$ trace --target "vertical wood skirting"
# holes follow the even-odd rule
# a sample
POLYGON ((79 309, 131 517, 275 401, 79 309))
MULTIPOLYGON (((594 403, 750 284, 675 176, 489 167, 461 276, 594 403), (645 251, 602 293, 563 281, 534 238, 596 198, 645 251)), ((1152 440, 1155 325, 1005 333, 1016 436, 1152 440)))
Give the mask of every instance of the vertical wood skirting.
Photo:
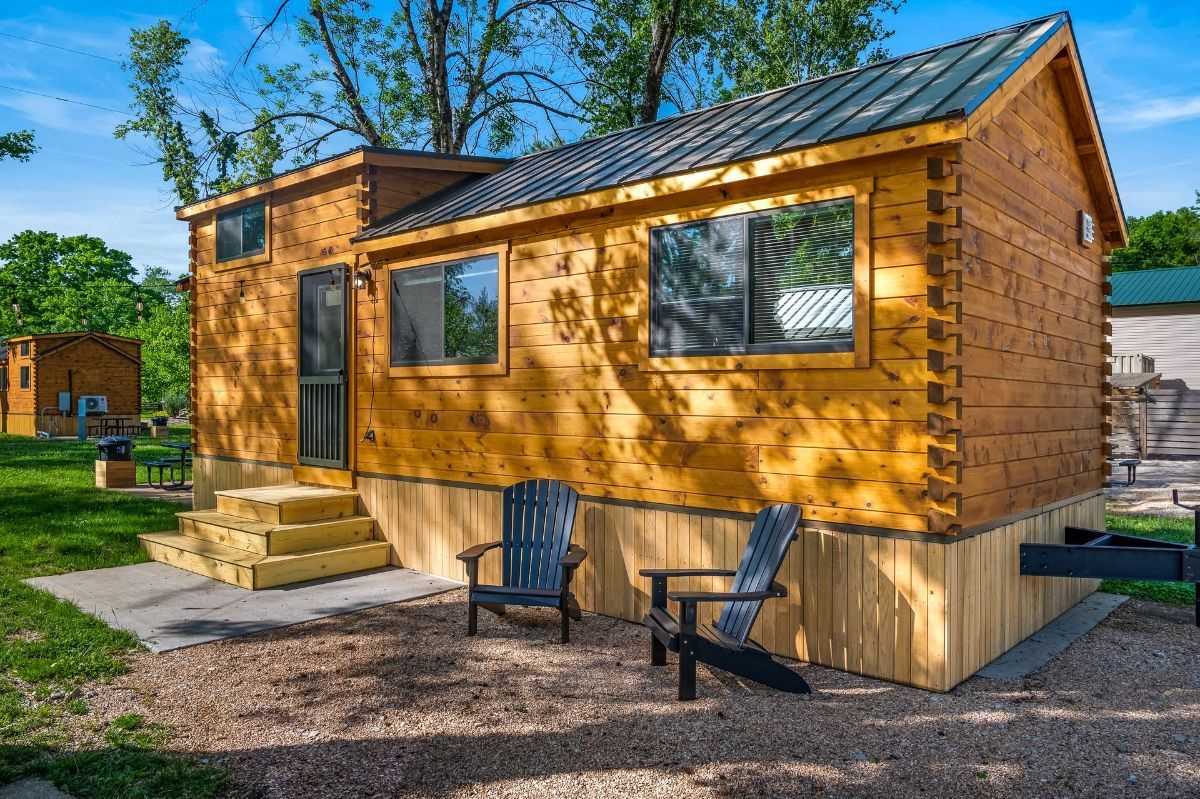
POLYGON ((197 455, 193 460, 194 480, 193 509, 198 510, 213 509, 216 505, 215 492, 221 490, 293 484, 292 465, 222 460, 197 455))
MULTIPOLYGON (((1095 581, 1019 576, 1019 542, 1061 540, 1065 524, 1103 527, 1103 497, 1096 497, 948 544, 807 528, 792 547, 779 576, 790 592, 786 599, 767 603, 752 635, 768 649, 782 655, 933 690, 947 690, 1094 591, 1095 581)), ((649 583, 637 574, 644 567, 735 567, 750 534, 750 520, 657 508, 594 502, 581 499, 573 539, 589 551, 573 587, 583 608, 636 622, 648 611, 649 583)), ((359 476, 358 488, 366 512, 376 520, 377 534, 393 546, 393 563, 455 579, 465 579, 455 555, 469 546, 498 539, 501 495, 494 489, 359 476)), ((498 558, 483 559, 481 580, 498 580, 498 558)), ((682 589, 717 590, 716 580, 696 580, 682 589)))

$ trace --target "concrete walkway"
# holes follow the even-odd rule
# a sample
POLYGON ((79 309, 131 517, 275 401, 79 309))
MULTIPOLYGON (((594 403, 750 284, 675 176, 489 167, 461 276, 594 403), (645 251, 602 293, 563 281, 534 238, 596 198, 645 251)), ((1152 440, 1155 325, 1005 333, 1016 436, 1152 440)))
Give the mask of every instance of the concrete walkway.
POLYGON ((132 631, 152 652, 162 652, 231 637, 288 626, 302 622, 426 596, 457 588, 463 583, 408 569, 388 568, 256 591, 247 590, 156 562, 28 579, 27 583, 73 603, 115 627, 132 631))
POLYGON ((975 676, 1001 680, 1027 676, 1042 667, 1077 640, 1090 631, 1129 597, 1122 595, 1097 592, 1087 597, 1065 613, 977 672, 975 676))

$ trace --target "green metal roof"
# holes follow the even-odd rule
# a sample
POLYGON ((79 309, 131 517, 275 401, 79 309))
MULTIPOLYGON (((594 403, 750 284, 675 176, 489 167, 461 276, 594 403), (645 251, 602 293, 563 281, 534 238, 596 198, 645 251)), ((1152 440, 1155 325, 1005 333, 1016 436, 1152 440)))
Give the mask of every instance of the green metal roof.
POLYGON ((1111 302, 1114 307, 1200 302, 1200 266, 1127 271, 1115 273, 1110 278, 1113 290, 1111 302))

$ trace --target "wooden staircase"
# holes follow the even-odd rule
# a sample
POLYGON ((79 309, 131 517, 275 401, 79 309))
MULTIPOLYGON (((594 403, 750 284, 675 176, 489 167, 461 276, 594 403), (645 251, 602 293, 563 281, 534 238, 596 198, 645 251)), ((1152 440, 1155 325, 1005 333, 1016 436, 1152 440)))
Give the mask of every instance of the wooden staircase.
POLYGON ((260 589, 386 566, 389 561, 389 544, 373 539, 373 519, 357 514, 358 495, 353 491, 313 486, 291 485, 285 486, 217 491, 217 509, 177 513, 180 531, 144 534, 139 536, 143 549, 155 560, 248 589, 260 589))

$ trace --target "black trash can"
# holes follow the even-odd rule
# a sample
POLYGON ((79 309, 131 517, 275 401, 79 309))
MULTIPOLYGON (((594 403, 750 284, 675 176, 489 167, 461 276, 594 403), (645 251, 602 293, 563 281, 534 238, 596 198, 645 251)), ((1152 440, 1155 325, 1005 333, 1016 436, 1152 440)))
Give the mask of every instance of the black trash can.
POLYGON ((97 443, 100 461, 128 461, 132 459, 132 450, 134 446, 132 438, 123 436, 102 437, 97 443))
POLYGON ((150 418, 153 425, 159 427, 163 427, 167 426, 168 422, 168 416, 154 416, 150 418))

